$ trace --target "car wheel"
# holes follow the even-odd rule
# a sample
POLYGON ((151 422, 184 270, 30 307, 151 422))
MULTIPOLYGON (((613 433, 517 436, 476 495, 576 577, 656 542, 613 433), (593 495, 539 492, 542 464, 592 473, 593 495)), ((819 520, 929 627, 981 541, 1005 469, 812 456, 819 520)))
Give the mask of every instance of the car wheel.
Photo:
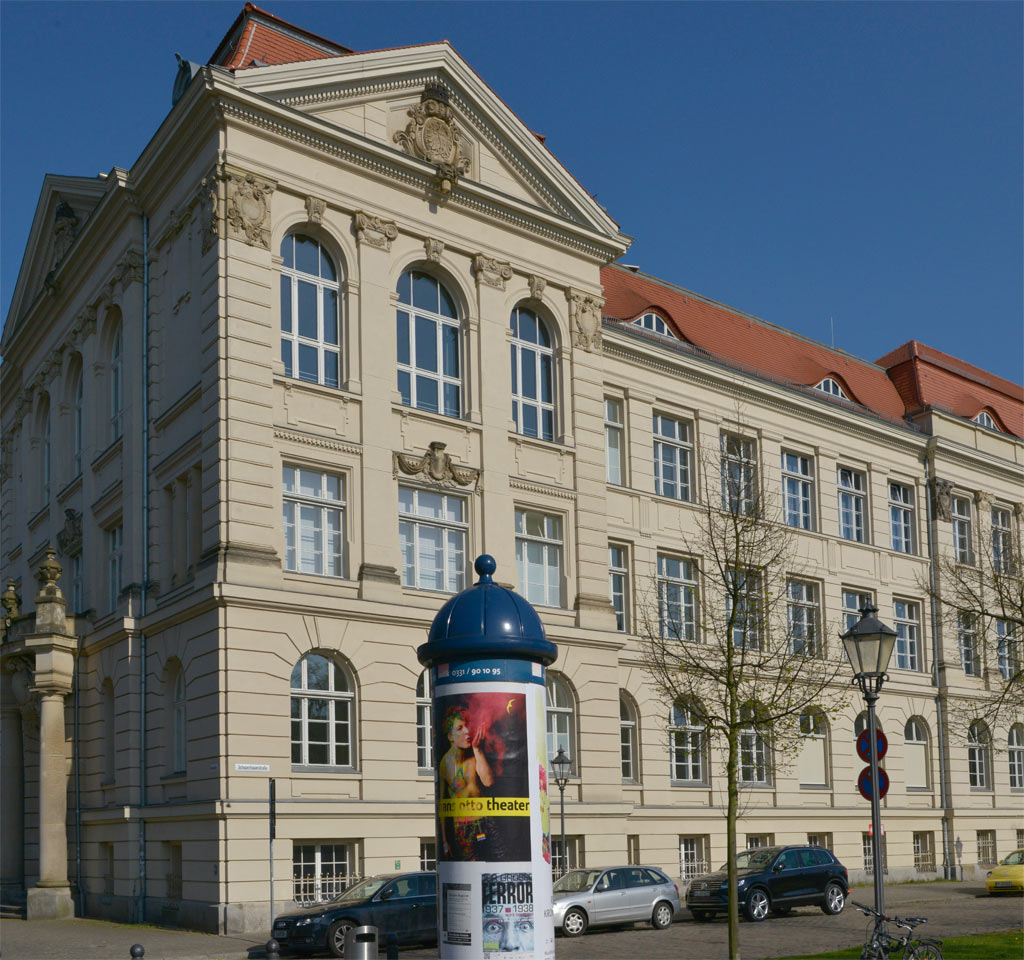
POLYGON ((767 894, 763 889, 755 888, 749 892, 744 907, 744 914, 749 921, 755 922, 759 922, 764 920, 768 914, 770 907, 769 899, 767 894))
POLYGON ((666 929, 671 926, 675 912, 669 903, 662 901, 655 905, 652 915, 651 920, 652 927, 659 930, 666 929))
POLYGON ((845 904, 845 893, 842 887, 835 883, 829 883, 825 891, 824 900, 821 905, 822 911, 828 915, 837 915, 843 911, 845 904))
POLYGON ((354 921, 347 919, 342 919, 332 924, 328 929, 327 942, 328 949, 333 957, 340 958, 344 957, 345 951, 345 941, 347 933, 357 925, 354 921))
POLYGON ((562 928, 564 935, 568 937, 577 937, 582 935, 586 931, 588 924, 588 920, 586 914, 580 909, 576 908, 572 908, 565 915, 563 919, 562 928))

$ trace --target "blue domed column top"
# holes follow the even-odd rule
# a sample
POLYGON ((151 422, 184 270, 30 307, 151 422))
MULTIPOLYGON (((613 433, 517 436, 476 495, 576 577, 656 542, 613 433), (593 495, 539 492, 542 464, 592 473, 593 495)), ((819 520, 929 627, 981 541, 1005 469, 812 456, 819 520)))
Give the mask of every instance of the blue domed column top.
POLYGON ((540 618, 531 604, 521 596, 493 581, 497 563, 491 555, 483 554, 477 558, 474 565, 480 581, 449 600, 435 616, 428 635, 428 642, 419 647, 417 653, 420 663, 427 667, 452 660, 493 658, 531 661, 549 665, 557 659, 557 646, 547 639, 540 618))

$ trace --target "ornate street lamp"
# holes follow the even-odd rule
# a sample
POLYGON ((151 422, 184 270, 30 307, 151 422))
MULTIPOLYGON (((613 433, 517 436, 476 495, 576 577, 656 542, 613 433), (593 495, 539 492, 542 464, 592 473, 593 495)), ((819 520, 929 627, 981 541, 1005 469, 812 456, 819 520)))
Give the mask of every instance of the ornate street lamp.
POLYGON ((872 823, 872 849, 875 899, 875 911, 884 915, 884 896, 877 742, 875 707, 883 683, 888 677, 886 670, 890 661, 897 636, 896 631, 876 618, 877 608, 869 602, 861 611, 861 619, 849 630, 840 636, 854 673, 854 682, 859 685, 868 706, 868 734, 870 746, 871 809, 872 823))
POLYGON ((565 754, 563 748, 559 746, 557 754, 551 761, 555 779, 560 791, 562 854, 562 859, 560 876, 565 875, 568 859, 566 844, 565 823, 565 810, 564 791, 568 781, 571 767, 571 758, 565 754))

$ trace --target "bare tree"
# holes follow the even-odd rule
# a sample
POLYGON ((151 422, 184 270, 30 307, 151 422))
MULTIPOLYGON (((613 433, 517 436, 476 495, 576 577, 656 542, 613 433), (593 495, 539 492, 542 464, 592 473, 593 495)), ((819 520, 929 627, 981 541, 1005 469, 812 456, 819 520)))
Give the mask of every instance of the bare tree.
POLYGON ((755 441, 739 433, 722 435, 719 456, 705 457, 699 466, 700 504, 693 533, 682 533, 688 560, 659 559, 659 577, 639 626, 645 669, 670 709, 681 708, 687 718, 699 717, 702 742, 684 742, 682 748, 707 752, 710 741, 725 744, 727 792, 727 846, 730 958, 739 958, 736 827, 741 804, 741 782, 759 780, 773 760, 795 752, 801 735, 801 718, 834 714, 846 703, 849 683, 839 676, 841 665, 836 647, 826 648, 824 631, 812 604, 800 604, 800 582, 789 578, 801 571, 796 530, 784 523, 778 501, 759 483, 755 441))

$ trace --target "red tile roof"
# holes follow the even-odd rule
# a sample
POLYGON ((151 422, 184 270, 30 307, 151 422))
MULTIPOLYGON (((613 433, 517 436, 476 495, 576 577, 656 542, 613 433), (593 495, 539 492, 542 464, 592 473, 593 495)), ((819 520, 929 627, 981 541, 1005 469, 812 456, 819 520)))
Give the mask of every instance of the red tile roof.
POLYGON ((885 367, 904 400, 908 413, 915 413, 928 408, 935 408, 972 420, 983 410, 987 410, 1002 431, 1024 438, 1024 388, 945 353, 912 340, 879 359, 878 364, 885 367))
POLYGON ((210 63, 232 70, 245 69, 255 66, 272 65, 327 58, 352 53, 351 49, 335 43, 287 22, 247 2, 211 58, 210 63))

